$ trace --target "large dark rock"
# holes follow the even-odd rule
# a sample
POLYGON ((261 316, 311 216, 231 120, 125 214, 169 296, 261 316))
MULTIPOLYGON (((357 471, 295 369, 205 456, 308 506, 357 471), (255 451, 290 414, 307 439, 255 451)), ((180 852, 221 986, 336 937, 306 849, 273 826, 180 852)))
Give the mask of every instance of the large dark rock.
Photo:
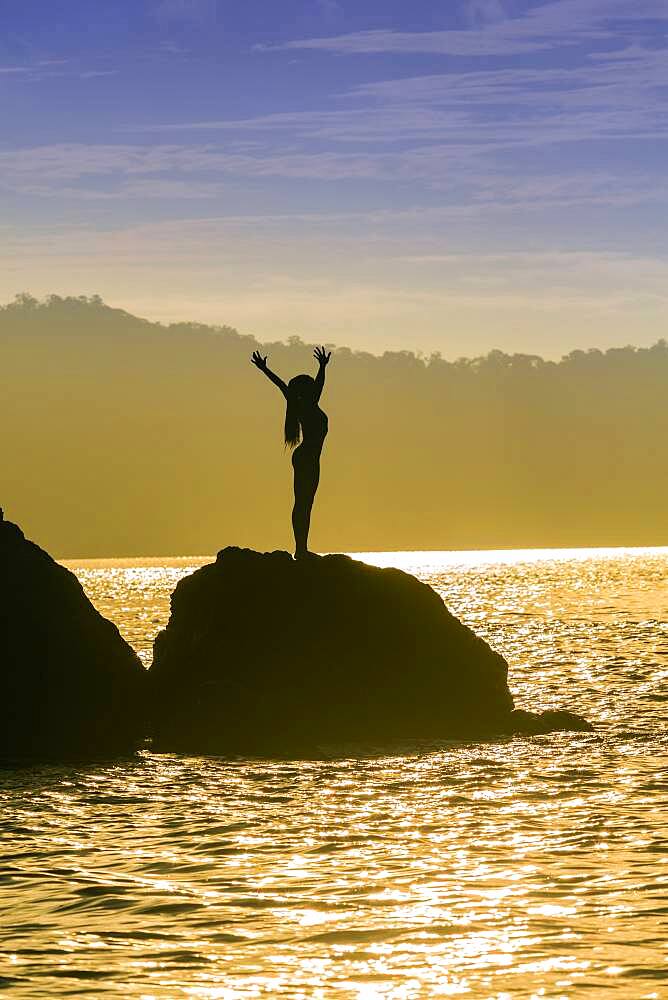
POLYGON ((266 554, 229 547, 218 554, 217 560, 183 579, 173 593, 169 626, 157 637, 149 677, 157 748, 219 751, 235 748, 277 752, 292 745, 339 740, 483 736, 508 731, 513 701, 507 685, 507 662, 448 611, 440 597, 427 585, 396 569, 379 569, 338 554, 295 562, 285 551, 266 554))
POLYGON ((146 673, 135 653, 119 634, 117 627, 100 615, 91 604, 76 577, 36 545, 25 539, 18 526, 0 519, 0 755, 5 756, 43 756, 86 755, 131 751, 144 734, 146 673))

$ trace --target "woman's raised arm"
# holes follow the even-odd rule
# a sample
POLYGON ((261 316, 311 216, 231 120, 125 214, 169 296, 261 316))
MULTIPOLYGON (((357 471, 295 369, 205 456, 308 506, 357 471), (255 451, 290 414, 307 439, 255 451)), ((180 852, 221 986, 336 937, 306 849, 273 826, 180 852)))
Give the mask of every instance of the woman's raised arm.
POLYGON ((251 361, 268 379, 278 387, 287 399, 287 385, 283 380, 268 368, 267 361, 267 356, 262 357, 259 351, 255 350, 252 355, 251 361))
POLYGON ((317 403, 324 387, 325 379, 325 369, 331 357, 331 352, 327 352, 324 347, 317 347, 314 351, 314 356, 318 362, 319 366, 318 374, 315 379, 316 391, 315 402, 317 403))

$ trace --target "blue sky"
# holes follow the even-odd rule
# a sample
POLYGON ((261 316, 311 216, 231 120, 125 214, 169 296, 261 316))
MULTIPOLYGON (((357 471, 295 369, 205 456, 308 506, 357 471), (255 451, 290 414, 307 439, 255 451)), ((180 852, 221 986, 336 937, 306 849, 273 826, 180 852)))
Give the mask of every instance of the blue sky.
POLYGON ((668 0, 458 0, 404 3, 373 0, 245 0, 140 0, 102 3, 5 1, 0 44, 0 192, 2 247, 0 298, 17 292, 101 293, 109 302, 154 318, 230 323, 266 339, 293 334, 371 349, 439 350, 447 357, 480 353, 495 347, 554 356, 576 347, 652 342, 665 334, 668 315, 668 155, 668 0))

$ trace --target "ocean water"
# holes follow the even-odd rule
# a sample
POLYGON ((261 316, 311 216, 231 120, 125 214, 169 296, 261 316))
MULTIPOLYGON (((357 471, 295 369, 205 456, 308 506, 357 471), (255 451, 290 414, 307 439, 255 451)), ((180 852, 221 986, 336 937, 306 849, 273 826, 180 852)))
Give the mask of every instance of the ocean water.
MULTIPOLYGON (((85 765, 34 767, 0 772, 0 994, 20 998, 78 997, 213 1000, 266 997, 407 1000, 425 997, 515 998, 609 997, 613 1000, 668 997, 668 549, 364 554, 362 558, 407 569, 435 586, 451 609, 507 657, 517 706, 532 709, 560 707, 581 712, 597 726, 595 734, 559 734, 486 743, 414 744, 389 748, 330 747, 320 760, 229 759, 153 754, 148 747, 132 759, 85 765)), ((92 599, 150 663, 152 639, 167 618, 169 594, 179 578, 206 559, 87 562, 73 566, 92 599)))

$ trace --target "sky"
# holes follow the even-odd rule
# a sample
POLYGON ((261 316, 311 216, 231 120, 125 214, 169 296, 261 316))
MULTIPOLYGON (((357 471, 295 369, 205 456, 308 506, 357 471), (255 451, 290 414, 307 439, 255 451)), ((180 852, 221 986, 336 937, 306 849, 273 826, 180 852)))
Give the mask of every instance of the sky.
POLYGON ((403 349, 472 357, 494 348, 557 357, 575 348, 652 344, 668 330, 668 0, 381 0, 118 0, 95 4, 88 0, 4 0, 0 12, 0 302, 18 293, 100 294, 107 302, 152 319, 230 324, 265 341, 295 336, 375 351, 403 349))

